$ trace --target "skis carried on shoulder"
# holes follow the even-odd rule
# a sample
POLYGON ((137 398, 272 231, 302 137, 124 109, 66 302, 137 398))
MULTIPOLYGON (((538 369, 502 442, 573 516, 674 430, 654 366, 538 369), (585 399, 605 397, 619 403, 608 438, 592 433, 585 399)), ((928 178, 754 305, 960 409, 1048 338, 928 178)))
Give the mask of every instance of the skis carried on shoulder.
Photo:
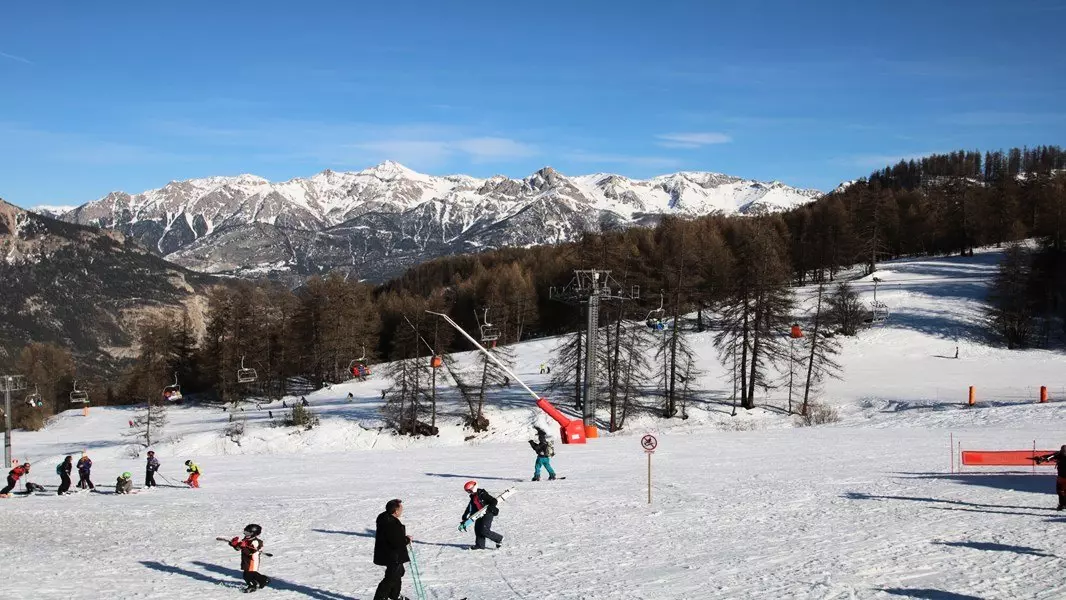
MULTIPOLYGON (((224 542, 228 544, 231 542, 232 538, 216 537, 215 539, 218 541, 224 542)), ((261 554, 268 557, 272 557, 275 556, 271 553, 263 551, 260 551, 261 554)))
MULTIPOLYGON (((463 521, 458 528, 459 531, 465 531, 487 512, 490 506, 486 505, 463 521)), ((517 491, 517 487, 513 487, 507 489, 498 496, 496 497, 497 503, 505 501, 517 491)))

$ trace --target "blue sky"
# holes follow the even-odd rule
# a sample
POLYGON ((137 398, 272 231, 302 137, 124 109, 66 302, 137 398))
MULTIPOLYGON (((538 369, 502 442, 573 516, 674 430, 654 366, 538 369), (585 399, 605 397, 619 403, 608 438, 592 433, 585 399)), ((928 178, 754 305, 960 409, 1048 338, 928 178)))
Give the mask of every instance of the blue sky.
POLYGON ((682 169, 716 171, 826 190, 903 157, 962 148, 993 149, 1015 145, 1066 144, 1066 2, 1030 0, 854 2, 617 0, 609 1, 319 2, 226 1, 9 3, 0 11, 0 196, 22 206, 81 203, 118 189, 135 192, 191 177, 253 173, 278 181, 324 170, 358 170, 390 158, 424 173, 525 176, 546 164, 570 175, 606 171, 640 178, 682 169))

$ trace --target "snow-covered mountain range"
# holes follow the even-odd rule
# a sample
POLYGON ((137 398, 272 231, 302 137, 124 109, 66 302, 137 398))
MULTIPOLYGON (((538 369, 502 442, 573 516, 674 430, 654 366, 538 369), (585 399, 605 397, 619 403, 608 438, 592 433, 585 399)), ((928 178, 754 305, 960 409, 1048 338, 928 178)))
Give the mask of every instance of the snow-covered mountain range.
POLYGON ((363 279, 382 280, 413 264, 436 256, 507 246, 524 246, 573 240, 583 232, 652 224, 664 215, 755 214, 785 210, 818 199, 822 192, 704 172, 681 172, 641 181, 607 173, 568 178, 548 166, 523 179, 425 175, 390 161, 359 172, 324 171, 311 177, 273 183, 258 176, 214 177, 176 182, 138 194, 114 192, 61 214, 69 222, 118 230, 138 240, 173 262, 207 273, 295 278, 338 269, 363 279))

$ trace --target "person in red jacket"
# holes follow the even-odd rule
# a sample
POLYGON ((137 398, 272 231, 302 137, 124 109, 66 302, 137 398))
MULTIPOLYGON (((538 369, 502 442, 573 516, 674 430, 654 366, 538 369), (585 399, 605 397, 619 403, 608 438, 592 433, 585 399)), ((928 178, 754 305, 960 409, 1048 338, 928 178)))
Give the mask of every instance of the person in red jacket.
POLYGON ((24 475, 29 473, 30 469, 30 463, 26 462, 10 470, 7 479, 7 485, 0 492, 0 497, 6 498, 14 488, 20 478, 24 475))
POLYGON ((261 526, 257 524, 248 524, 243 531, 244 538, 233 537, 229 542, 230 546, 241 553, 241 568, 246 585, 245 592, 252 592, 265 587, 271 580, 258 572, 260 557, 264 543, 259 537, 262 530, 261 526))

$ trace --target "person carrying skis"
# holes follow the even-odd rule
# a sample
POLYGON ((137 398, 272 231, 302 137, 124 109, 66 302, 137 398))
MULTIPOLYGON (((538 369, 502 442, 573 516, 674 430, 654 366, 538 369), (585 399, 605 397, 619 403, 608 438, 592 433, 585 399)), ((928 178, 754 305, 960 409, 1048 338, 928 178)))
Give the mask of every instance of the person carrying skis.
POLYGON ((1063 445, 1058 452, 1036 457, 1033 459, 1038 463, 1055 462, 1057 467, 1056 490, 1058 497, 1058 505, 1056 509, 1060 511, 1066 509, 1066 445, 1063 445))
POLYGON ((15 466, 14 468, 10 470, 7 479, 7 484, 0 492, 0 498, 7 498, 16 485, 18 481, 23 475, 27 475, 30 470, 30 463, 24 462, 23 464, 15 466))
POLYGON ((157 485, 155 481, 155 473, 160 469, 160 462, 155 456, 154 451, 147 451, 145 488, 155 487, 157 485))
POLYGON ((406 600, 406 597, 400 595, 402 578, 405 573, 404 564, 410 561, 407 547, 413 539, 406 534, 406 529, 400 518, 403 513, 403 505, 401 499, 393 499, 386 502, 385 511, 377 515, 373 564, 386 567, 384 577, 375 590, 374 600, 406 600))
POLYGON ((248 524, 243 531, 243 538, 233 537, 229 542, 230 546, 241 553, 241 569, 247 586, 243 591, 247 593, 256 591, 269 584, 270 579, 258 572, 260 559, 264 542, 258 537, 263 529, 257 524, 248 524))
POLYGON ((132 481, 132 476, 130 472, 125 472, 117 478, 115 490, 115 494, 131 494, 133 486, 132 481))
POLYGON ((194 488, 199 488, 198 481, 201 473, 199 467, 190 460, 186 460, 184 464, 186 464, 188 476, 184 483, 194 488))
POLYGON ((77 469, 79 473, 79 480, 77 487, 81 489, 86 489, 94 490, 95 488, 90 478, 92 463, 91 459, 84 453, 77 463, 77 469))
POLYGON ((469 495, 469 500, 460 522, 463 522, 486 506, 488 507, 485 513, 475 521, 475 545, 469 549, 486 549, 485 541, 486 537, 496 543, 496 548, 501 548, 503 536, 491 530, 492 520, 500 514, 497 505, 497 499, 484 489, 478 489, 476 481, 467 481, 463 488, 469 495))
POLYGON ((65 457, 64 461, 57 465, 56 472, 61 477, 61 483, 57 491, 57 495, 67 494, 71 485, 71 480, 70 476, 73 469, 73 459, 71 455, 65 457))
POLYGON ((556 475, 550 463, 550 459, 554 454, 554 449, 552 444, 548 441, 546 432, 541 428, 534 426, 537 432, 537 441, 528 440, 530 445, 537 455, 534 475, 531 481, 539 481, 542 467, 546 469, 549 475, 549 480, 556 480, 556 475))

